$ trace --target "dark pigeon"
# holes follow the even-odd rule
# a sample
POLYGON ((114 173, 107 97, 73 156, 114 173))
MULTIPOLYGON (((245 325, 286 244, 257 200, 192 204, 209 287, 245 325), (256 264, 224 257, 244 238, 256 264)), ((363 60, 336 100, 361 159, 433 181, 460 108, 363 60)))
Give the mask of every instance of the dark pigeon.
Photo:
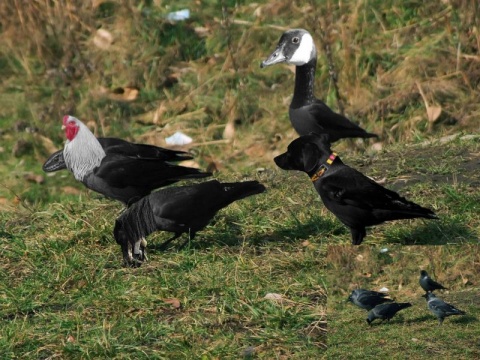
POLYGON ((431 278, 425 270, 421 270, 421 272, 419 282, 420 285, 425 292, 433 292, 434 290, 447 289, 442 285, 432 279, 431 278))
POLYGON ((383 322, 385 320, 389 321, 397 312, 401 310, 413 306, 409 303, 387 303, 378 305, 369 311, 367 317, 367 321, 370 326, 375 319, 379 319, 383 322))
POLYGON ((387 298, 388 294, 380 292, 370 290, 360 289, 354 289, 348 299, 348 300, 357 306, 368 311, 372 309, 376 306, 388 302, 393 302, 392 299, 387 298))

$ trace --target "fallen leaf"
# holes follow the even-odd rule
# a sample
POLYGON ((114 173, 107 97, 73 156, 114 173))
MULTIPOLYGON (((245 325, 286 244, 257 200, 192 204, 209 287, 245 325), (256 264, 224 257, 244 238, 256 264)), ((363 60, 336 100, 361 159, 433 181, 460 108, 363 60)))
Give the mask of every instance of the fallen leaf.
POLYGON ((98 126, 96 122, 97 121, 91 120, 87 120, 85 124, 89 129, 89 130, 97 136, 98 132, 98 126))
POLYGON ((209 35, 210 31, 211 30, 205 27, 201 27, 199 26, 194 28, 195 33, 200 37, 207 37, 209 35))
POLYGON ((264 145, 263 145, 260 143, 256 143, 250 146, 244 151, 246 155, 247 155, 254 158, 264 156, 266 152, 264 145))
POLYGON ((52 140, 38 133, 35 133, 34 136, 35 140, 41 143, 45 150, 49 153, 53 153, 58 150, 57 149, 52 140))
POLYGON ((71 343, 75 342, 75 338, 71 335, 69 335, 66 340, 67 342, 71 343))
POLYGON ((75 188, 71 186, 66 186, 62 188, 62 192, 65 194, 70 195, 77 195, 81 193, 81 191, 76 188, 75 188))
POLYGON ((101 49, 105 50, 109 48, 112 44, 113 42, 113 38, 112 34, 108 31, 100 28, 96 32, 94 36, 93 41, 94 45, 101 49))
POLYGON ((112 90, 103 86, 101 86, 92 92, 92 96, 100 98, 107 98, 114 101, 123 102, 131 102, 135 100, 138 96, 139 92, 139 88, 132 86, 118 87, 112 90))
POLYGON ((133 101, 137 98, 139 93, 139 89, 133 86, 129 86, 125 87, 119 87, 115 88, 109 96, 110 99, 112 100, 129 102, 133 101))
POLYGON ((432 105, 428 103, 427 97, 422 88, 419 82, 416 82, 417 87, 422 98, 424 102, 427 114, 428 121, 431 123, 435 122, 440 116, 442 112, 442 108, 440 106, 436 105, 432 105))
POLYGON ((185 167, 188 167, 198 169, 200 169, 200 165, 194 160, 185 160, 180 162, 177 164, 185 167))
POLYGON ((173 308, 178 309, 181 307, 181 303, 180 302, 177 298, 166 298, 168 299, 163 299, 163 302, 167 304, 170 304, 173 308))
POLYGON ((264 297, 265 299, 278 301, 283 300, 283 296, 281 294, 273 293, 267 293, 264 297))
POLYGON ((377 182, 375 183, 382 185, 386 183, 387 179, 388 178, 384 177, 382 178, 374 181, 377 182))
POLYGON ((28 173, 24 175, 24 179, 30 182, 33 182, 39 184, 43 184, 45 180, 45 179, 42 175, 38 175, 33 173, 28 173))
POLYGON ((378 152, 382 150, 383 148, 383 143, 379 142, 377 142, 371 145, 371 149, 378 152))
POLYGON ((427 116, 429 121, 431 122, 435 122, 440 116, 442 112, 442 108, 439 106, 427 106, 427 116))
POLYGON ((212 159, 210 159, 206 168, 207 173, 208 172, 215 173, 221 171, 219 170, 223 168, 223 165, 219 162, 212 159))
POLYGON ((225 127, 223 134, 223 138, 226 139, 231 140, 234 138, 235 134, 235 130, 234 121, 228 121, 225 127))

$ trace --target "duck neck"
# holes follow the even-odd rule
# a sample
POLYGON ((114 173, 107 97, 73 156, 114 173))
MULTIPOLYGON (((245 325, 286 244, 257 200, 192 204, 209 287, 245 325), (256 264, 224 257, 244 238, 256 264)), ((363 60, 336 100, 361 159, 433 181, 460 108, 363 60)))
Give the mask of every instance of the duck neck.
POLYGON ((311 103, 315 101, 314 92, 314 87, 316 64, 316 56, 307 63, 305 65, 297 66, 296 67, 295 83, 294 94, 290 107, 293 108, 297 108, 311 103))

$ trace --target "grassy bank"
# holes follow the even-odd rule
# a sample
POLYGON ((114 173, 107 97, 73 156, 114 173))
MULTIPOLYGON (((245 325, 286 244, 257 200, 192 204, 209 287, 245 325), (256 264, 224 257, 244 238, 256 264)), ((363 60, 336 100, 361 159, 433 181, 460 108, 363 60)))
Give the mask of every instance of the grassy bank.
MULTIPOLYGON (((326 308, 329 294, 329 353, 333 356, 360 355, 361 337, 351 343, 343 341, 367 326, 360 311, 339 303, 355 279, 336 275, 344 271, 327 257, 327 245, 339 246, 348 256, 353 251, 368 252, 371 246, 401 245, 462 245, 444 250, 446 267, 462 256, 464 246, 472 262, 480 236, 480 186, 478 120, 480 112, 478 6, 475 1, 427 3, 416 1, 307 1, 284 3, 263 0, 256 3, 226 1, 104 1, 67 3, 43 1, 0 4, 0 223, 0 352, 11 358, 260 358, 267 359, 316 358, 327 357, 326 308), (149 262, 137 269, 122 268, 120 250, 112 235, 112 226, 122 207, 87 190, 66 171, 48 175, 41 171, 41 163, 65 142, 60 120, 67 113, 82 119, 99 136, 115 136, 134 141, 165 146, 165 138, 180 130, 193 138, 193 143, 181 149, 193 152, 196 166, 214 171, 219 180, 259 179, 268 188, 266 193, 234 204, 223 210, 187 249, 161 252, 154 248, 170 235, 158 233, 149 238, 149 262), (272 52, 283 30, 296 27, 310 29, 319 50, 316 78, 316 95, 368 130, 380 134, 380 141, 340 141, 333 146, 344 162, 438 214, 439 221, 395 221, 369 229, 363 250, 351 250, 348 230, 325 209, 305 174, 280 171, 272 161, 296 136, 289 122, 287 110, 293 90, 293 68, 284 64, 261 70, 258 64, 272 52), (168 13, 188 7, 191 15, 187 21, 167 21, 168 13)), ((470 314, 462 319, 448 319, 440 329, 411 288, 416 307, 402 315, 412 333, 395 331, 397 321, 369 329, 367 340, 381 347, 367 347, 371 358, 383 347, 395 355, 401 346, 390 338, 403 339, 412 358, 424 354, 467 357, 479 354, 476 347, 461 350, 470 338, 477 338, 474 295, 479 289, 472 276, 464 287, 457 284, 447 298, 470 314), (433 345, 423 336, 431 331, 444 342, 452 335, 447 326, 455 326, 455 345, 450 352, 433 345)), ((383 259, 376 259, 374 280, 381 279, 383 259)), ((415 247, 407 247, 404 258, 414 261, 415 247)), ((409 278, 419 269, 407 267, 409 278)), ((354 266, 351 276, 364 274, 354 266)))
POLYGON ((480 355, 478 322, 480 314, 479 285, 478 281, 480 252, 477 245, 462 246, 407 246, 365 247, 354 249, 350 247, 333 246, 328 249, 327 261, 328 303, 328 357, 355 359, 388 357, 395 359, 403 359, 407 358, 426 359, 436 356, 443 358, 476 358, 480 355), (412 307, 401 311, 389 322, 380 323, 377 319, 370 328, 366 321, 366 311, 345 300, 354 288, 363 288, 377 291, 384 287, 388 288, 392 298, 399 302, 410 302, 412 307), (451 316, 446 319, 440 327, 436 318, 427 308, 425 299, 421 295, 425 293, 418 284, 420 269, 427 270, 431 276, 450 290, 435 291, 437 296, 466 312, 466 316, 451 316))

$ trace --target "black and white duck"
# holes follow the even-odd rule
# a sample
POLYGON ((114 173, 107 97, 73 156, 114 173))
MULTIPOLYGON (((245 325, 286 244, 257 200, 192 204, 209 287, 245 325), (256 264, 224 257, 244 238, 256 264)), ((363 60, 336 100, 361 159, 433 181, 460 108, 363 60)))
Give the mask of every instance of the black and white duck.
POLYGON ((320 134, 325 133, 329 135, 331 143, 343 138, 364 138, 379 137, 375 134, 369 133, 342 115, 333 111, 325 103, 314 96, 314 85, 317 56, 316 46, 310 33, 303 29, 292 29, 283 33, 275 50, 266 60, 261 63, 262 68, 268 66, 284 62, 296 66, 295 85, 293 98, 289 110, 289 114, 290 120, 294 128, 299 135, 306 135, 312 132, 320 134))

